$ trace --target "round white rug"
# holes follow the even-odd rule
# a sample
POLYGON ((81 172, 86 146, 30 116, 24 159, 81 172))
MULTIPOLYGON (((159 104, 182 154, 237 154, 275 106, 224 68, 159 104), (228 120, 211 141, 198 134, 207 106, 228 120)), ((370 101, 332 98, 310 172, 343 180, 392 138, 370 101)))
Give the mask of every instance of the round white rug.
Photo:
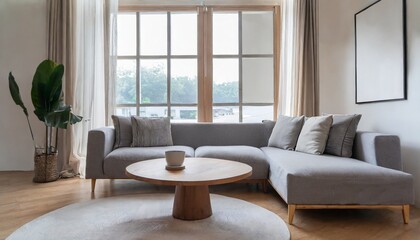
POLYGON ((209 240, 222 239, 261 240, 290 239, 290 233, 284 221, 275 214, 259 206, 238 199, 212 194, 211 199, 213 215, 206 219, 195 221, 182 221, 172 217, 173 194, 141 194, 135 195, 112 197, 72 204, 44 215, 24 225, 7 238, 8 240, 37 239, 47 240, 52 239, 56 240, 75 239, 151 239, 155 240, 178 239, 186 240, 191 239, 209 240))

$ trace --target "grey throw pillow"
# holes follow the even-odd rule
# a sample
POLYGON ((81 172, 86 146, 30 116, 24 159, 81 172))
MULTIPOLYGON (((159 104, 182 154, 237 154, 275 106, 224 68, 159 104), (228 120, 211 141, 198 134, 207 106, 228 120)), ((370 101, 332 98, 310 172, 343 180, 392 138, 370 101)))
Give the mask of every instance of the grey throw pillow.
POLYGON ((325 149, 325 153, 338 156, 347 157, 352 157, 352 150, 358 124, 361 118, 361 114, 355 114, 353 115, 333 115, 333 122, 330 130, 328 139, 327 144, 325 149))
POLYGON ((301 130, 304 123, 304 116, 297 117, 279 116, 269 139, 268 146, 271 147, 275 147, 287 150, 294 150, 301 130))
POLYGON ((131 118, 132 123, 133 135, 133 140, 132 147, 142 147, 165 146, 169 146, 173 145, 171 131, 170 118, 145 118, 133 116, 131 118))
POLYGON ((133 137, 132 136, 132 126, 130 117, 112 115, 111 118, 112 118, 115 130, 115 136, 114 149, 122 147, 130 147, 132 142, 133 137))
POLYGON ((320 155, 318 154, 323 154, 326 144, 331 125, 332 125, 332 115, 328 116, 321 116, 308 118, 305 122, 300 134, 297 142, 296 151, 320 155))

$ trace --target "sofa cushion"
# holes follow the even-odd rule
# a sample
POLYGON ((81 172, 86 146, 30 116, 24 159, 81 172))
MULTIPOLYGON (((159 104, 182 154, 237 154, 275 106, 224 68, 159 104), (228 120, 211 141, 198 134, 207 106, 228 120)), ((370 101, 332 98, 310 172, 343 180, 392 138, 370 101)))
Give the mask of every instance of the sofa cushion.
POLYGON ((195 157, 201 157, 216 158, 241 162, 250 165, 253 169, 253 174, 248 178, 255 179, 267 179, 269 166, 265 156, 263 152, 258 148, 247 146, 236 145, 234 146, 204 146, 200 147, 195 150, 195 157))
POLYGON ((353 115, 333 115, 333 120, 332 125, 330 129, 326 146, 324 153, 345 157, 352 157, 352 150, 358 124, 361 118, 361 114, 355 114, 353 115))
POLYGON ((132 124, 133 136, 133 140, 132 147, 146 147, 165 146, 169 146, 173 145, 170 120, 169 118, 147 118, 132 116, 131 118, 132 124))
POLYGON ((132 143, 132 133, 131 118, 129 117, 113 115, 111 116, 113 121, 115 132, 115 136, 114 149, 121 147, 130 147, 132 143))
POLYGON ((275 147, 287 150, 294 150, 301 130, 303 126, 304 122, 304 116, 297 117, 279 116, 279 117, 275 125, 271 135, 269 139, 268 146, 275 147))
POLYGON ((161 147, 140 147, 120 148, 116 149, 106 156, 104 160, 104 172, 107 177, 112 178, 128 178, 125 174, 125 168, 129 165, 136 162, 153 159, 160 158, 164 158, 166 151, 174 150, 178 150, 185 151, 187 157, 194 157, 194 149, 190 147, 186 146, 163 146, 161 147))
POLYGON ((276 148, 269 147, 265 147, 261 149, 266 155, 270 165, 270 173, 269 178, 273 186, 286 202, 290 204, 412 204, 414 196, 413 189, 413 179, 411 175, 404 172, 377 166, 361 161, 355 159, 340 157, 329 155, 312 155, 303 153, 287 151, 276 148))
POLYGON ((328 137, 329 132, 332 122, 332 116, 320 116, 308 118, 305 122, 303 127, 300 133, 296 147, 296 151, 301 152, 313 154, 323 154, 326 144, 328 137))

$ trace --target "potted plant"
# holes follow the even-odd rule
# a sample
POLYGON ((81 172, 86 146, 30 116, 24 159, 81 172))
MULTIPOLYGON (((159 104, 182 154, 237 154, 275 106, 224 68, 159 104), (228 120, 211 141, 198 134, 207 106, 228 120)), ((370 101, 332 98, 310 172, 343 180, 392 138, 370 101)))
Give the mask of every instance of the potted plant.
POLYGON ((34 182, 48 182, 58 180, 57 163, 57 134, 58 128, 66 129, 69 124, 74 124, 81 121, 83 117, 72 114, 71 105, 66 105, 63 100, 62 89, 62 79, 64 72, 64 65, 56 63, 50 60, 45 60, 38 65, 32 83, 31 96, 32 102, 35 109, 34 112, 37 117, 45 126, 45 147, 39 147, 36 145, 31 125, 29 119, 27 109, 22 100, 18 86, 11 72, 9 74, 9 89, 14 102, 21 107, 26 117, 31 135, 35 151, 34 158, 34 182), (55 134, 52 133, 55 129, 55 134), (53 141, 53 136, 56 139, 53 141))

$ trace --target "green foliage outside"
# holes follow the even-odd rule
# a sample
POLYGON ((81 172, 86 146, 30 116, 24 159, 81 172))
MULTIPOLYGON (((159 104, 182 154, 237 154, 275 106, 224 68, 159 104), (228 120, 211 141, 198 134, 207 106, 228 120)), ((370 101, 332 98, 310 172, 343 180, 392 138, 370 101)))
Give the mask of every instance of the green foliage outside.
MULTIPOLYGON (((162 67, 145 68, 143 66, 140 71, 141 83, 141 103, 166 103, 167 99, 167 84, 166 75, 162 67)), ((182 76, 180 77, 172 78, 171 85, 171 102, 183 104, 197 103, 197 79, 186 76, 182 76)), ((117 72, 118 79, 116 85, 116 100, 117 104, 136 104, 136 77, 135 72, 127 70, 122 70, 117 72)), ((233 103, 238 102, 239 99, 238 82, 228 82, 228 83, 213 84, 213 97, 215 103, 233 103)))
POLYGON ((238 82, 225 82, 227 83, 222 83, 218 84, 214 83, 213 86, 213 102, 216 103, 235 103, 239 102, 239 89, 238 82))

